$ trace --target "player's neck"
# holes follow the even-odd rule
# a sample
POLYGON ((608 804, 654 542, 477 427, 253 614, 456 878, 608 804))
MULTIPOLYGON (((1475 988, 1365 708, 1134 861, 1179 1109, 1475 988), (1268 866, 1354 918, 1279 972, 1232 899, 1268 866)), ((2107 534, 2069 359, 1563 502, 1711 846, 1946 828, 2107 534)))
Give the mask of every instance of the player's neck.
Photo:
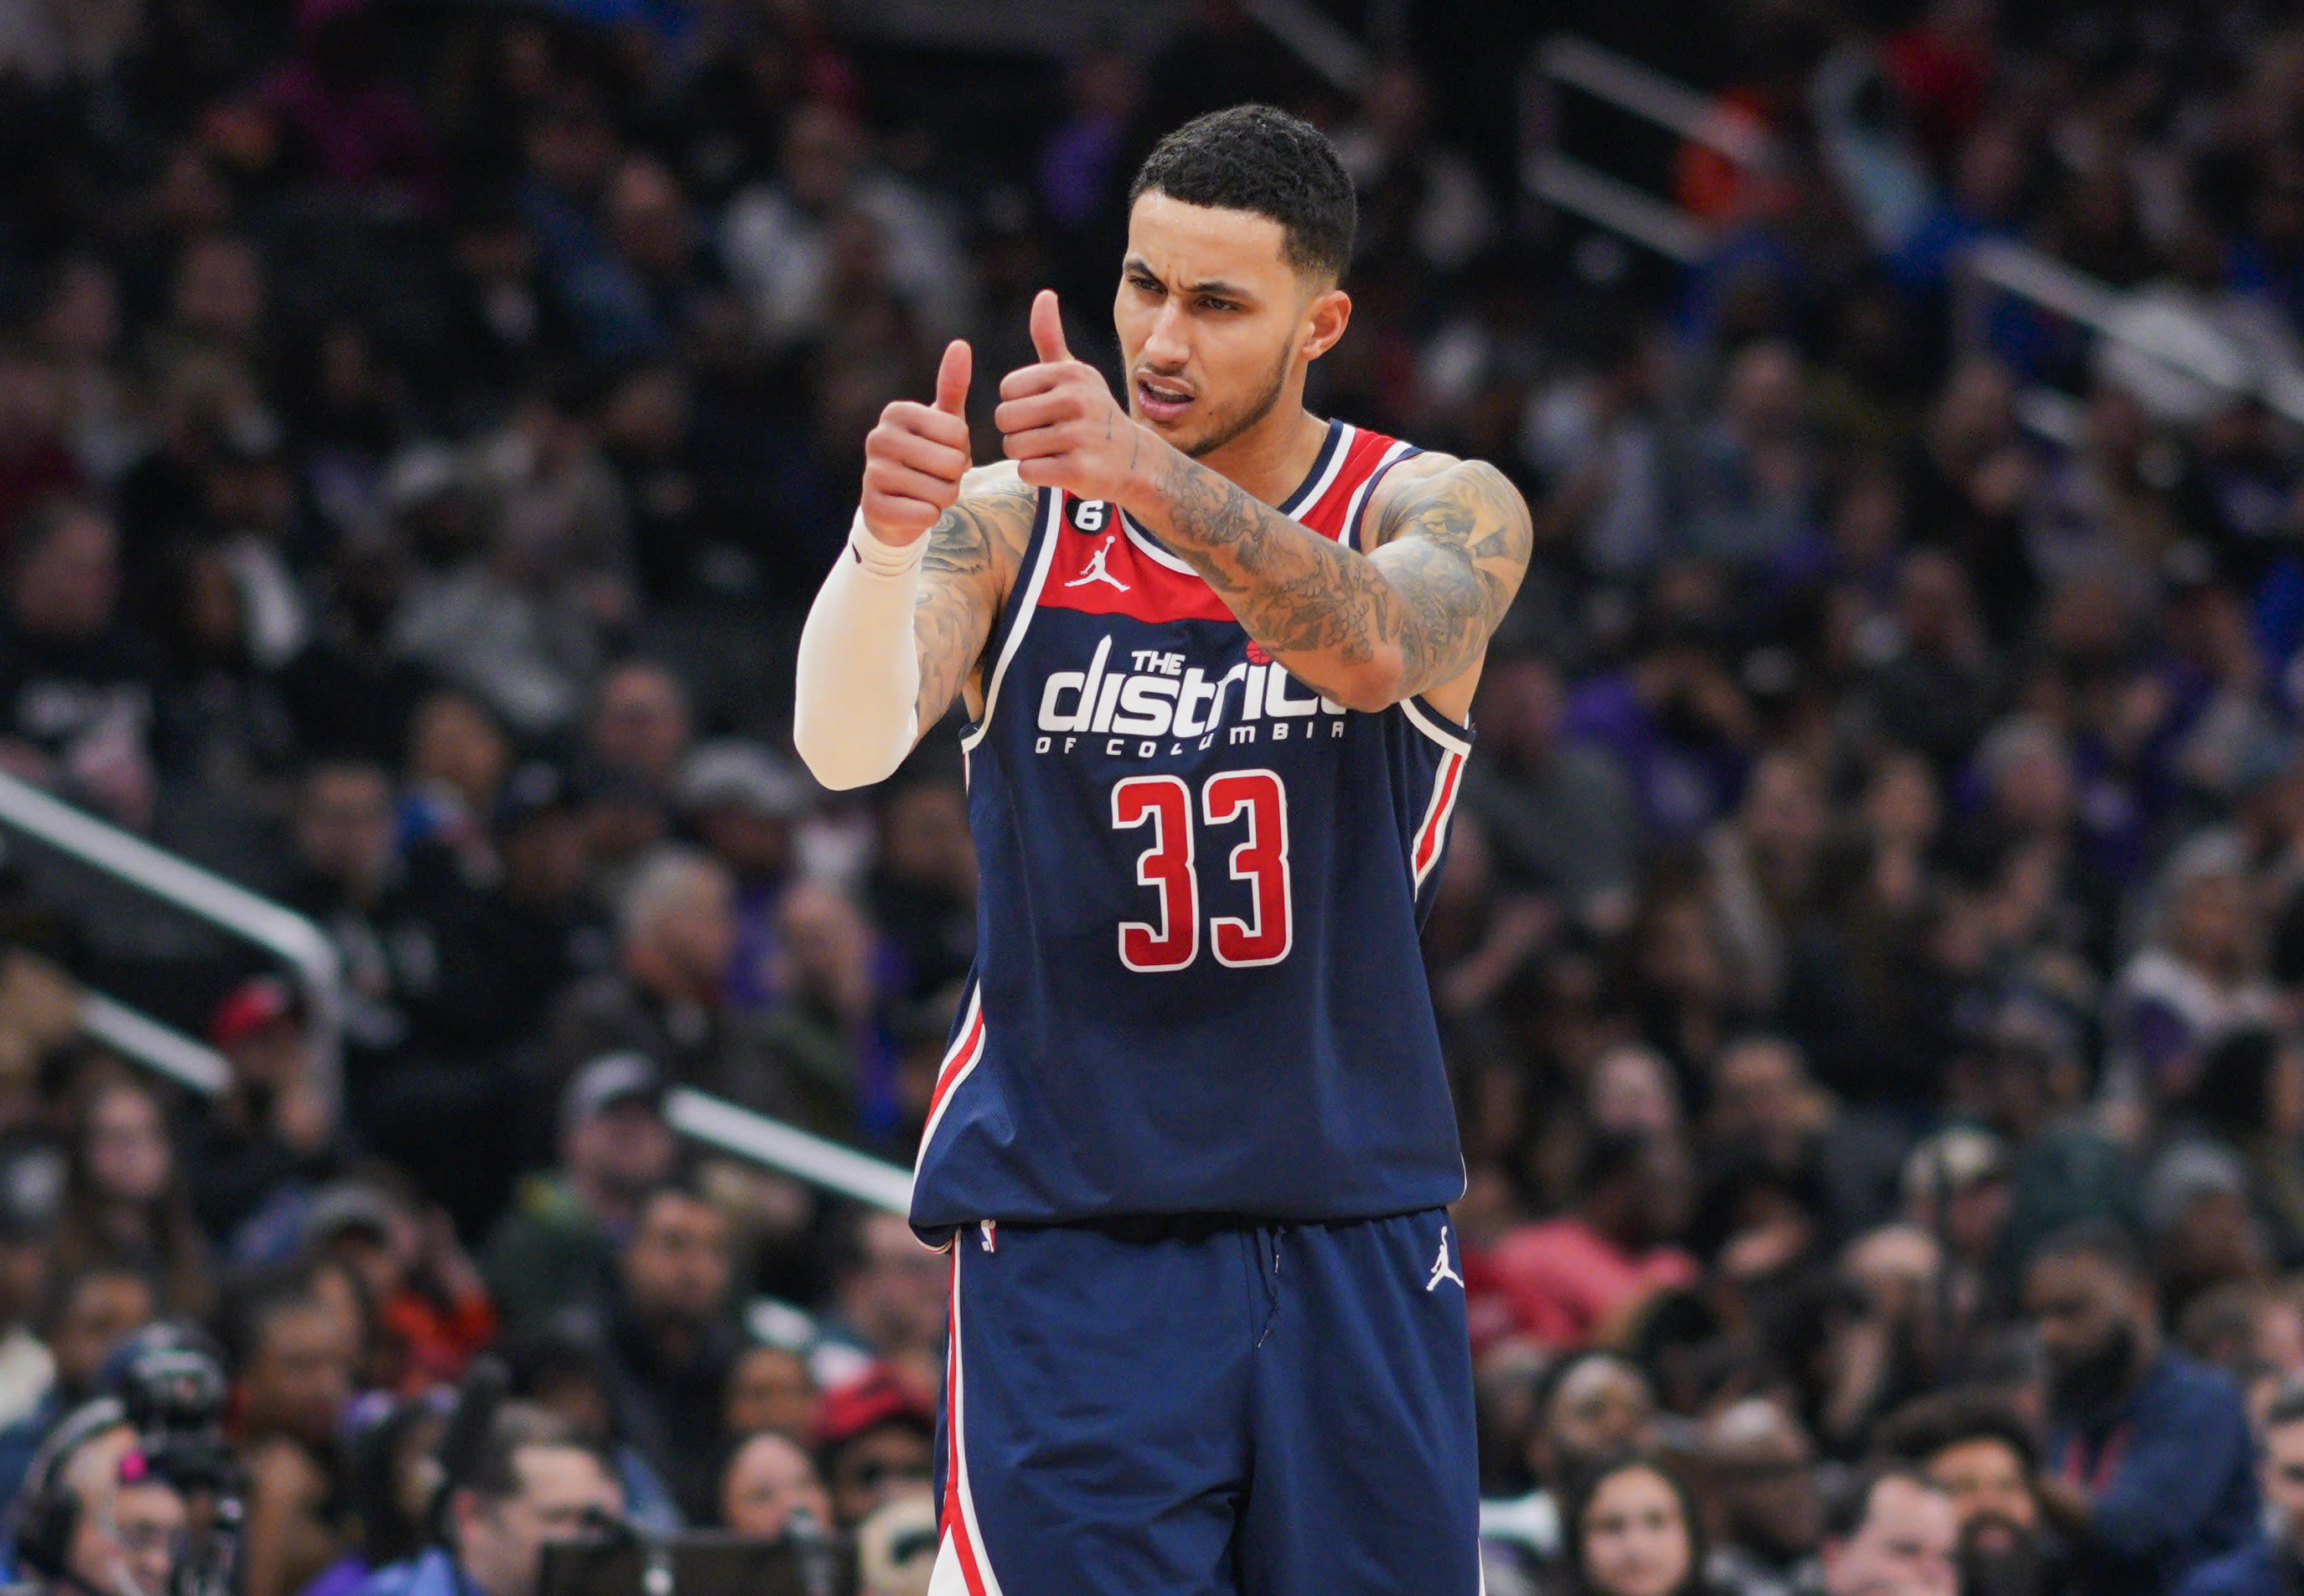
POLYGON ((1285 395, 1260 422, 1199 461, 1263 503, 1277 507, 1300 487, 1317 459, 1328 432, 1328 423, 1304 410, 1299 395, 1285 395))

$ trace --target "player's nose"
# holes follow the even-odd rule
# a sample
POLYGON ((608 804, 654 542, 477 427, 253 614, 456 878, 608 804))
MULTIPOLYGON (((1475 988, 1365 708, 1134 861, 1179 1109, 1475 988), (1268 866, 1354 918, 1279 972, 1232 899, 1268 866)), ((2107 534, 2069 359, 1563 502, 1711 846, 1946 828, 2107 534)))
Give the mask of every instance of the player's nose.
POLYGON ((1190 346, 1183 314, 1172 300, 1156 312, 1141 351, 1142 362, 1165 373, 1180 373, 1190 361, 1190 346))

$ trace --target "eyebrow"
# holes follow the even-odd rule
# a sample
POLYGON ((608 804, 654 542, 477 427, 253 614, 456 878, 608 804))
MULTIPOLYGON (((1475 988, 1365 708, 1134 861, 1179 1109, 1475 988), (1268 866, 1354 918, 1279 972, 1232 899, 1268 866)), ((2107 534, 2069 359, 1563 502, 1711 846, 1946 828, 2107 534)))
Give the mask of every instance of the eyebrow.
MULTIPOLYGON (((1170 284, 1180 292, 1193 294, 1207 294, 1223 297, 1253 298, 1252 290, 1219 279, 1180 285, 1170 284)), ((1158 282, 1159 277, 1140 257, 1131 255, 1125 259, 1123 266, 1126 271, 1139 273, 1158 282)))

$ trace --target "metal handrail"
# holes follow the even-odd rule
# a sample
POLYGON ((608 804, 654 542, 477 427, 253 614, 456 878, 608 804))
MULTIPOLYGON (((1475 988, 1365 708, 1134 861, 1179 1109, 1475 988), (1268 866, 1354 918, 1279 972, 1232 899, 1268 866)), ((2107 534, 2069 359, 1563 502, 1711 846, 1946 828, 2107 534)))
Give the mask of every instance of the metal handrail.
POLYGON ((666 1094, 664 1108, 666 1123, 677 1132, 724 1151, 752 1160, 792 1176, 902 1216, 910 1212, 913 1181, 910 1172, 716 1097, 682 1086, 666 1094))
POLYGON ((220 1097, 232 1087, 233 1073, 229 1060, 217 1051, 131 1007, 99 992, 83 991, 79 999, 77 1018, 84 1033, 206 1098, 220 1097))
POLYGON ((1766 166, 1775 159, 1775 141, 1765 129, 1716 100, 1641 63, 1575 35, 1558 35, 1541 47, 1536 64, 1546 77, 1574 87, 1747 166, 1766 166))
POLYGON ((70 806, 20 778, 0 773, 0 821, 97 871, 131 886, 201 921, 268 950, 292 968, 305 998, 312 1037, 311 1067, 315 1084, 332 1106, 339 1100, 343 1001, 341 961, 333 941, 310 920, 120 828, 70 806))

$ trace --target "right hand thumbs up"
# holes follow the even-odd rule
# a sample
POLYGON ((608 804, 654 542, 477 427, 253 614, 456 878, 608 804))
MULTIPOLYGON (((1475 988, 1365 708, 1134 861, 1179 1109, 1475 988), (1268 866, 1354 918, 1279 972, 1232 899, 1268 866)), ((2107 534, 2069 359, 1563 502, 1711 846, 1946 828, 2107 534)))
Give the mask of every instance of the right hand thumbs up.
POLYGON ((932 405, 900 400, 887 405, 866 440, 861 509, 867 527, 877 539, 890 545, 908 545, 927 531, 958 499, 961 479, 972 463, 965 411, 972 369, 972 350, 963 339, 949 344, 939 364, 932 405))

